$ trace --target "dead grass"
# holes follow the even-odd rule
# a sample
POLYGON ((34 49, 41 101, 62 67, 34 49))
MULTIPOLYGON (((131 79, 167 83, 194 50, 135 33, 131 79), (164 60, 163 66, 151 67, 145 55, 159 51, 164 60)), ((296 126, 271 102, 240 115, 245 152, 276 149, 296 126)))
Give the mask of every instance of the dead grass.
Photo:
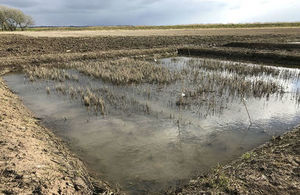
POLYGON ((271 76, 275 77, 280 75, 281 78, 286 78, 286 79, 294 77, 295 78, 299 78, 299 73, 295 75, 295 71, 293 71, 286 69, 283 70, 275 67, 260 65, 248 65, 244 63, 227 61, 214 60, 206 59, 205 60, 196 58, 194 59, 189 61, 189 65, 193 68, 200 68, 209 71, 218 71, 236 74, 246 76, 271 76))
POLYGON ((150 29, 128 30, 83 30, 61 31, 35 31, 37 32, 27 31, 5 32, 0 32, 0 34, 12 34, 29 36, 36 37, 83 37, 106 36, 213 36, 236 35, 240 36, 245 35, 255 35, 278 34, 296 34, 300 32, 300 27, 285 27, 281 28, 275 27, 263 27, 259 28, 255 27, 253 28, 215 28, 203 29, 199 28, 191 29, 185 28, 187 29, 150 29))
POLYGON ((56 68, 47 68, 39 66, 23 66, 23 68, 25 75, 31 80, 29 81, 33 81, 36 79, 53 80, 57 80, 61 82, 63 82, 66 80, 73 80, 77 81, 78 80, 78 76, 74 74, 67 73, 65 70, 56 68))
POLYGON ((158 65, 153 62, 149 62, 144 60, 136 60, 129 58, 121 58, 121 59, 106 61, 83 61, 69 62, 61 64, 52 64, 52 66, 47 68, 40 66, 22 66, 25 73, 30 79, 32 81, 36 78, 38 79, 55 80, 62 82, 66 80, 78 80, 78 76, 74 74, 67 73, 66 69, 73 69, 78 71, 88 76, 91 76, 95 78, 98 78, 105 82, 108 82, 119 85, 119 84, 144 83, 150 83, 167 84, 172 82, 180 78, 180 76, 178 73, 172 72, 166 68, 158 65))
POLYGON ((68 68, 75 69, 82 73, 96 78, 100 78, 106 82, 110 82, 114 84, 119 84, 142 83, 170 83, 178 79, 179 75, 171 72, 167 69, 161 66, 154 64, 154 60, 152 63, 147 61, 137 60, 132 59, 128 58, 123 58, 121 59, 101 62, 97 61, 72 62, 63 64, 63 67, 68 68))

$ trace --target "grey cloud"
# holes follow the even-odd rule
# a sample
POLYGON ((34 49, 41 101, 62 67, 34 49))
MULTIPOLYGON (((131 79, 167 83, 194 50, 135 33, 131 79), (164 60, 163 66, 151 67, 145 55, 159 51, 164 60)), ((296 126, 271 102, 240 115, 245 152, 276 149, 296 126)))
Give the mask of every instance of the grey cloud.
POLYGON ((74 11, 74 12, 79 11, 89 11, 93 12, 98 11, 108 10, 112 12, 115 11, 119 11, 112 13, 114 14, 118 14, 118 12, 126 10, 127 11, 139 10, 142 9, 147 8, 152 5, 158 2, 160 2, 160 0, 116 0, 105 1, 93 0, 88 1, 88 3, 84 2, 81 0, 65 0, 63 4, 63 7, 67 9, 67 11, 71 12, 74 11))
POLYGON ((39 5, 38 0, 0 0, 0 4, 2 5, 6 5, 18 8, 24 8, 33 7, 37 5, 38 3, 39 5))
POLYGON ((171 0, 121 0, 101 1, 91 0, 88 4, 83 2, 82 0, 67 0, 60 3, 53 3, 56 5, 54 9, 49 6, 41 6, 38 10, 31 12, 37 15, 39 22, 36 23, 45 23, 48 17, 43 15, 51 15, 51 25, 154 25, 171 24, 191 22, 196 22, 194 21, 185 21, 189 16, 189 15, 201 13, 203 15, 216 7, 220 8, 220 3, 211 1, 201 1, 201 3, 195 3, 191 4, 186 0, 175 2, 171 0), (42 10, 43 14, 37 13, 42 10))
MULTIPOLYGON (((215 0, 183 0, 179 1, 171 0, 84 0, 30 0, 0 0, 0 4, 11 6, 22 9, 28 14, 33 16, 37 25, 157 25, 180 24, 204 23, 232 22, 223 17, 230 14, 231 10, 238 10, 240 5, 239 1, 215 0), (229 3, 231 2, 238 2, 236 3, 229 3)), ((255 22, 259 21, 263 22, 268 21, 273 13, 270 12, 270 17, 266 9, 266 15, 255 17, 240 18, 239 22, 255 22)), ((287 20, 291 20, 293 16, 300 21, 299 15, 295 9, 284 10, 288 16, 287 20)), ((284 12, 276 18, 284 18, 284 12)), ((299 3, 295 7, 299 9, 299 3)))
POLYGON ((95 10, 99 10, 104 9, 111 8, 111 5, 112 7, 114 1, 104 1, 92 0, 88 1, 88 3, 84 1, 72 0, 65 0, 63 4, 64 8, 65 8, 68 10, 91 10, 91 11, 95 10))

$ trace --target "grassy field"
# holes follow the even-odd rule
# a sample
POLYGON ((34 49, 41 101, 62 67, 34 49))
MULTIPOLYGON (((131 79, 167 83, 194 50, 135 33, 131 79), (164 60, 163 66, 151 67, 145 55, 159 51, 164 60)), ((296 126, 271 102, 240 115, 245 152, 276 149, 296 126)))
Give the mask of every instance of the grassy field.
POLYGON ((27 31, 55 31, 59 30, 63 31, 84 30, 140 30, 161 29, 192 29, 221 28, 254 28, 275 27, 300 27, 300 22, 289 22, 291 23, 284 22, 278 23, 280 22, 276 23, 251 23, 229 24, 202 24, 180 25, 175 25, 153 26, 135 26, 127 25, 121 26, 123 25, 117 26, 81 26, 83 27, 77 26, 55 27, 36 27, 28 28, 27 31))

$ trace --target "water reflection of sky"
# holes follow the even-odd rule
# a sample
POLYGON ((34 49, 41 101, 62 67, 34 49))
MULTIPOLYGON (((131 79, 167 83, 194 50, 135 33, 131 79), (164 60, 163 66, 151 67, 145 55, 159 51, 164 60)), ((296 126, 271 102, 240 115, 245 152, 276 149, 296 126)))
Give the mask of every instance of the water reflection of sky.
MULTIPOLYGON (((121 185, 123 189, 132 193, 140 194, 148 192, 154 193, 183 179, 187 179, 196 174, 202 173, 218 163, 233 159, 246 151, 263 143, 272 137, 280 134, 300 123, 299 106, 293 98, 293 92, 299 89, 300 85, 298 80, 286 82, 290 93, 286 93, 281 97, 272 94, 268 100, 264 98, 248 98, 246 104, 253 125, 249 125, 249 118, 245 108, 240 99, 230 102, 230 106, 221 113, 204 118, 188 109, 179 109, 175 106, 170 106, 169 101, 174 102, 180 90, 177 86, 158 86, 145 84, 137 86, 133 85, 127 86, 113 86, 95 79, 91 80, 85 76, 79 74, 79 83, 68 81, 69 85, 78 85, 95 89, 103 87, 108 89, 117 94, 121 94, 142 104, 146 103, 152 108, 152 113, 148 114, 135 112, 135 107, 126 112, 111 105, 109 115, 104 117, 95 115, 83 107, 80 100, 71 100, 67 97, 51 91, 50 95, 46 94, 45 87, 58 84, 53 81, 28 82, 22 74, 12 74, 4 77, 8 86, 22 97, 25 104, 38 116, 43 118, 43 123, 69 142, 73 150, 78 153, 94 171, 102 177, 113 183, 121 185), (142 94, 151 88, 151 99, 147 98, 142 94)), ((174 69, 181 69, 186 65, 188 58, 174 60, 166 59, 165 65, 172 67, 169 62, 175 63, 178 67, 174 69)), ((127 107, 134 107, 130 103, 127 107)))

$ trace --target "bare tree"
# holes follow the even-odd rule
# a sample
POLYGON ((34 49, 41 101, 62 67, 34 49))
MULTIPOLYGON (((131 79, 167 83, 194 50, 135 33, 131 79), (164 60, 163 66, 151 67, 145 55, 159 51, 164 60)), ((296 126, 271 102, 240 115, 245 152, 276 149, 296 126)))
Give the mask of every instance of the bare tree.
POLYGON ((31 16, 27 15, 25 15, 22 11, 18 10, 16 10, 15 15, 15 21, 17 25, 22 29, 20 30, 23 30, 29 26, 34 25, 34 22, 31 16))
POLYGON ((12 8, 6 8, 8 9, 4 9, 4 13, 6 26, 8 28, 7 30, 13 31, 17 29, 17 21, 16 23, 17 17, 16 19, 17 10, 12 8))
POLYGON ((4 6, 0 6, 0 27, 3 31, 6 30, 14 31, 15 30, 19 27, 22 31, 23 30, 29 26, 33 25, 34 23, 34 22, 31 16, 25 15, 22 11, 18 9, 10 8, 4 6))

